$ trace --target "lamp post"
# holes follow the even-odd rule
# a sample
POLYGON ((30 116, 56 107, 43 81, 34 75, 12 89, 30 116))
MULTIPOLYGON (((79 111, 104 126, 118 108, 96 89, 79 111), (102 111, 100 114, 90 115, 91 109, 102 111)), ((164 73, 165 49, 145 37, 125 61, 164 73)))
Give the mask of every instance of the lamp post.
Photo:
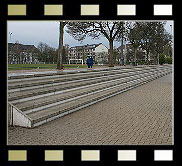
POLYGON ((170 24, 171 30, 171 34, 172 38, 171 41, 172 53, 172 57, 174 55, 173 48, 173 35, 172 28, 172 24, 170 24))
POLYGON ((14 33, 10 32, 9 31, 10 39, 10 43, 11 41, 11 35, 14 33))
POLYGON ((173 44, 173 39, 172 28, 172 24, 170 24, 171 30, 172 42, 173 44))
POLYGON ((127 51, 126 47, 126 43, 127 39, 125 38, 124 51, 124 65, 126 65, 127 58, 126 57, 127 51))
POLYGON ((172 34, 172 24, 170 24, 171 30, 171 36, 172 34))

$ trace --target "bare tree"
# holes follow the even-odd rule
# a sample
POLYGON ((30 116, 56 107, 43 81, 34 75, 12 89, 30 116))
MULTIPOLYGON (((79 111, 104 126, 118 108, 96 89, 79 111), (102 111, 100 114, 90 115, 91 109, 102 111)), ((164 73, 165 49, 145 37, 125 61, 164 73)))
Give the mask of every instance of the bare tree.
POLYGON ((108 40, 109 44, 109 59, 108 57, 109 63, 109 67, 113 67, 114 66, 113 61, 113 43, 117 38, 117 37, 121 36, 123 26, 123 22, 115 21, 96 21, 92 22, 70 22, 67 24, 67 28, 68 28, 67 32, 77 40, 79 41, 83 41, 86 37, 90 37, 93 39, 99 39, 101 35, 102 36, 103 36, 108 40))

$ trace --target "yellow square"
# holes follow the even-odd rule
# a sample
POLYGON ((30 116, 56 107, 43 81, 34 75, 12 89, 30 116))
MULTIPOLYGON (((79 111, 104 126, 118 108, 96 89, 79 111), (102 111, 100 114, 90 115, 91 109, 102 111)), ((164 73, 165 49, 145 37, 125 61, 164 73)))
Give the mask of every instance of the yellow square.
POLYGON ((81 15, 99 15, 99 5, 81 5, 81 15))
POLYGON ((26 5, 8 5, 8 15, 26 15, 26 5))
POLYGON ((25 150, 9 150, 8 153, 8 161, 27 161, 27 151, 25 150))
POLYGON ((63 15, 63 5, 44 5, 44 15, 63 15))
POLYGON ((63 151, 61 150, 45 150, 45 161, 63 161, 63 151))

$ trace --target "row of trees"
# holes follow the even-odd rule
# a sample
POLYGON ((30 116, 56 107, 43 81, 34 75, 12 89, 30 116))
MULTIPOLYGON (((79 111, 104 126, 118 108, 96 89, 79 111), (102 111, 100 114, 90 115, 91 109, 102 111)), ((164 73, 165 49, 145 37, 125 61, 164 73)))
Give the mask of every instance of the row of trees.
POLYGON ((137 48, 141 47, 142 49, 146 50, 146 58, 148 62, 149 53, 150 53, 154 54, 158 65, 159 63, 159 55, 164 53, 165 49, 165 46, 171 42, 171 38, 172 38, 170 34, 166 32, 165 27, 164 29, 165 22, 136 22, 132 24, 130 23, 128 26, 128 30, 127 36, 129 41, 132 45, 135 51, 134 52, 134 60, 136 64, 136 52, 137 48))
POLYGON ((164 27, 166 23, 164 22, 134 22, 112 21, 108 21, 74 22, 69 22, 61 21, 60 24, 60 33, 58 53, 57 69, 62 69, 63 39, 64 28, 66 25, 67 29, 67 33, 69 34, 75 39, 79 41, 83 41, 86 37, 89 37, 93 39, 99 39, 100 37, 104 37, 108 40, 109 46, 109 57, 108 59, 110 68, 111 67, 115 66, 114 65, 113 61, 114 51, 113 45, 115 41, 119 42, 124 39, 132 44, 134 51, 134 61, 136 65, 136 56, 137 48, 141 48, 145 50, 146 50, 147 62, 148 60, 149 53, 152 53, 156 55, 157 62, 159 63, 159 54, 160 54, 164 53, 166 45, 169 45, 171 40, 171 34, 167 33, 164 27))
MULTIPOLYGON (((37 50, 36 56, 39 62, 51 63, 55 63, 56 64, 58 60, 58 49, 53 48, 46 44, 47 43, 40 42, 37 47, 38 51, 37 50)), ((62 61, 63 63, 67 62, 67 52, 64 46, 63 45, 62 52, 62 61)))

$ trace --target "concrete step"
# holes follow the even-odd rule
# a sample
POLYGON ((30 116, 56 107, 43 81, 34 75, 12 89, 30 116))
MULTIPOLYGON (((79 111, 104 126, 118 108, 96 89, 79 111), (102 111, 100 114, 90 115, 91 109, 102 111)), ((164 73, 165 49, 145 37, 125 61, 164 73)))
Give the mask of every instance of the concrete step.
POLYGON ((77 73, 65 75, 57 75, 41 77, 35 77, 30 79, 30 78, 19 79, 11 80, 8 81, 8 89, 21 89, 27 87, 29 87, 28 88, 33 86, 49 84, 63 82, 75 80, 91 78, 98 76, 98 77, 101 76, 105 75, 106 76, 112 75, 120 73, 125 73, 131 71, 142 70, 146 68, 147 69, 149 67, 145 67, 145 68, 137 68, 125 69, 125 68, 121 70, 117 69, 119 70, 101 71, 93 72, 81 73, 77 73))
MULTIPOLYGON (((132 70, 128 69, 123 72, 120 70, 115 70, 114 72, 110 70, 104 73, 104 77, 102 71, 97 72, 93 72, 92 78, 88 79, 87 76, 91 73, 86 73, 88 75, 84 75, 85 73, 80 74, 77 75, 78 79, 74 80, 69 80, 73 75, 69 73, 68 81, 61 83, 54 83, 50 85, 49 83, 44 85, 44 87, 40 87, 40 85, 29 87, 29 88, 17 91, 11 91, 14 89, 8 90, 12 92, 8 92, 9 96, 8 100, 9 100, 11 111, 15 110, 16 114, 14 113, 12 117, 17 117, 17 111, 19 118, 15 120, 17 125, 28 127, 35 127, 65 115, 83 108, 95 103, 103 100, 145 83, 152 80, 163 76, 168 74, 172 72, 172 68, 169 64, 165 66, 156 66, 134 69, 133 67, 132 70), (26 121, 20 123, 18 119, 24 119, 21 121, 26 121)), ((33 82, 37 81, 34 76, 29 79, 33 82)), ((22 78, 18 79, 22 79, 19 83, 23 82, 22 78)), ((77 76, 75 74, 73 78, 77 76)))
POLYGON ((57 102, 67 99, 71 98, 72 97, 81 95, 85 93, 89 93, 95 91, 109 87, 110 87, 121 84, 128 81, 144 77, 148 75, 157 73, 157 71, 155 72, 151 72, 143 73, 135 75, 125 77, 114 80, 107 81, 103 83, 99 83, 88 85, 90 86, 79 87, 75 89, 68 89, 70 90, 65 93, 65 91, 60 91, 59 93, 47 96, 41 96, 40 98, 34 97, 36 98, 25 101, 18 102, 14 102, 14 105, 18 107, 21 111, 28 111, 31 109, 35 109, 41 106, 43 106, 57 102))
POLYGON ((28 87, 32 86, 41 85, 50 84, 59 82, 75 80, 80 79, 87 78, 91 78, 96 76, 109 75, 113 75, 118 73, 118 72, 122 73, 126 72, 131 71, 141 70, 151 68, 149 69, 156 68, 156 66, 150 67, 147 66, 142 68, 141 67, 131 68, 124 68, 106 71, 98 71, 92 72, 80 73, 66 74, 62 75, 58 74, 56 76, 56 74, 48 76, 47 75, 40 77, 25 78, 19 79, 12 79, 8 80, 8 89, 14 89, 28 87))
POLYGON ((85 79, 85 80, 95 78, 101 77, 114 76, 120 73, 120 74, 123 73, 123 76, 126 73, 131 72, 133 71, 120 71, 122 72, 117 71, 118 72, 113 72, 103 73, 101 72, 96 74, 88 75, 88 74, 84 76, 76 75, 78 76, 70 76, 66 78, 64 77, 60 77, 56 79, 54 78, 52 78, 47 81, 38 80, 34 81, 35 80, 30 80, 28 84, 24 81, 22 81, 18 86, 18 83, 16 83, 12 85, 7 85, 10 86, 9 91, 9 92, 13 92, 22 91, 29 89, 30 87, 35 89, 38 88, 43 87, 47 87, 51 86, 64 84, 66 82, 73 82, 85 79))
MULTIPOLYGON (((30 92, 30 88, 24 88, 11 91, 13 90, 10 90, 8 92, 8 99, 9 101, 18 100, 20 99, 43 94, 54 92, 62 90, 69 88, 73 88, 79 86, 83 86, 96 83, 112 80, 120 78, 127 76, 134 75, 137 73, 142 73, 156 70, 156 71, 160 69, 144 69, 146 70, 134 71, 130 72, 130 71, 126 73, 116 74, 109 76, 110 77, 103 75, 105 76, 96 77, 92 78, 82 79, 72 81, 68 81, 59 83, 55 83, 46 85, 32 86, 30 92)), ((163 68, 162 70, 164 70, 163 68)))
MULTIPOLYGON (((93 72, 82 73, 78 73, 63 75, 57 75, 41 77, 34 77, 30 79, 31 78, 17 79, 13 79, 8 81, 8 88, 10 89, 21 88, 36 85, 42 85, 56 82, 67 81, 78 79, 88 78, 96 76, 108 75, 112 74, 113 75, 119 71, 120 70, 112 70, 108 71, 99 71, 92 73, 93 72)), ((130 70, 131 71, 135 69, 123 69, 122 72, 126 72, 130 70)))
MULTIPOLYGON (((73 88, 69 87, 69 92, 67 89, 66 94, 67 96, 76 94, 75 95, 79 95, 77 94, 79 93, 86 92, 91 90, 92 92, 95 89, 99 88, 103 88, 109 86, 113 86, 113 85, 122 83, 128 80, 134 79, 140 77, 150 74, 158 72, 158 71, 153 71, 148 72, 145 72, 131 75, 125 76, 124 76, 121 78, 116 79, 107 81, 100 83, 93 84, 84 86, 80 86, 77 88, 73 88)), ((15 105, 20 107, 22 109, 20 110, 28 109, 28 107, 22 108, 22 105, 28 105, 26 104, 31 103, 31 105, 30 107, 34 108, 36 104, 37 103, 46 102, 46 100, 49 100, 49 102, 53 99, 55 98, 57 100, 61 97, 63 97, 65 92, 66 91, 59 91, 59 92, 52 94, 51 94, 48 96, 40 96, 40 98, 36 97, 33 99, 29 98, 31 99, 26 101, 25 100, 21 101, 19 100, 16 102, 14 102, 15 105), (33 102, 35 105, 32 105, 33 102)))
POLYGON ((37 78, 41 79, 47 76, 49 77, 50 76, 62 75, 66 75, 80 73, 88 73, 92 72, 92 73, 96 72, 105 71, 118 70, 123 69, 140 68, 149 67, 153 68, 151 67, 156 67, 156 65, 140 65, 142 66, 137 66, 121 67, 113 67, 101 68, 89 70, 88 69, 77 71, 79 70, 68 71, 70 72, 63 71, 65 72, 61 71, 47 72, 28 72, 24 74, 25 73, 21 74, 12 74, 8 75, 8 81, 13 80, 30 79, 37 78))
POLYGON ((120 92, 128 90, 146 82, 155 79, 155 78, 160 76, 159 74, 155 76, 153 75, 143 78, 133 80, 122 84, 123 85, 116 86, 95 92, 85 95, 80 96, 78 97, 72 98, 72 100, 47 108, 40 111, 38 111, 27 114, 32 120, 33 118, 33 127, 40 125, 64 115, 73 112, 74 110, 78 110, 88 105, 90 105, 90 103, 95 103, 102 100, 102 99, 110 97, 115 95, 119 93, 120 92))

